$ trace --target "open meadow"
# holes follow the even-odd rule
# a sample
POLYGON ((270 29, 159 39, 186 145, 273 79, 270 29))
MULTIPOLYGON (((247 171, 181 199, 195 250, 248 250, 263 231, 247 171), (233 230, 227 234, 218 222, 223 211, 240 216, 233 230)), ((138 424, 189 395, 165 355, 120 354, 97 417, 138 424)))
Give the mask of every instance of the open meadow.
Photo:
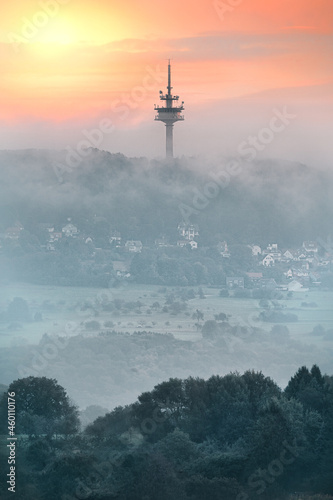
MULTIPOLYGON (((189 376, 208 378, 213 374, 223 375, 232 371, 242 372, 251 369, 262 371, 273 378, 283 387, 300 366, 318 364, 328 373, 333 359, 333 330, 332 292, 318 292, 296 293, 277 301, 268 301, 220 296, 217 288, 185 288, 129 285, 114 289, 102 289, 44 286, 35 286, 18 283, 3 286, 1 299, 0 348, 1 383, 7 384, 16 379, 31 375, 55 378, 66 387, 70 396, 82 408, 94 404, 109 408, 130 403, 144 390, 151 390, 155 384, 171 377, 185 378, 189 376), (280 324, 258 320, 263 309, 297 316, 299 320, 280 324), (8 319, 8 311, 12 311, 14 304, 24 311, 25 317, 15 321, 8 319)), ((20 317, 21 310, 14 310, 20 317)))
MULTIPOLYGON (((0 297, 0 311, 4 312, 15 297, 20 297, 28 303, 31 317, 30 321, 0 321, 0 347, 38 343, 44 333, 61 335, 75 333, 90 335, 98 330, 113 330, 132 333, 139 330, 151 330, 158 333, 171 333, 176 339, 198 341, 201 337, 197 319, 192 317, 198 309, 204 314, 201 323, 214 319, 214 315, 224 313, 228 316, 230 324, 257 326, 267 331, 273 327, 272 323, 260 321, 258 317, 262 309, 257 299, 226 297, 220 297, 218 288, 203 287, 201 295, 197 287, 164 287, 152 285, 138 285, 130 284, 117 288, 109 289, 74 287, 60 287, 16 283, 3 285, 0 297), (172 301, 181 305, 186 297, 185 307, 172 307, 172 301), (107 304, 114 301, 118 307, 108 308, 107 304), (33 320, 37 313, 39 320, 33 320)), ((333 329, 333 292, 315 290, 306 292, 294 292, 290 298, 284 292, 284 298, 278 301, 280 308, 285 312, 289 312, 297 315, 298 321, 285 323, 294 339, 309 343, 330 342, 329 336, 313 335, 313 329, 318 325, 322 325, 326 331, 333 329)))

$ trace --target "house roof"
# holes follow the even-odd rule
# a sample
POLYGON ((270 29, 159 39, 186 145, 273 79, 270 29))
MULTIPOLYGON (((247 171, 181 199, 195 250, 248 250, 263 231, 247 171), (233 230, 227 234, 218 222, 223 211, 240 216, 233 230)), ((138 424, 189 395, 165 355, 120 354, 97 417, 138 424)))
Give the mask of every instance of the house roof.
POLYGON ((260 271, 259 273, 253 272, 250 272, 246 273, 249 278, 255 279, 259 279, 263 277, 263 275, 260 271))

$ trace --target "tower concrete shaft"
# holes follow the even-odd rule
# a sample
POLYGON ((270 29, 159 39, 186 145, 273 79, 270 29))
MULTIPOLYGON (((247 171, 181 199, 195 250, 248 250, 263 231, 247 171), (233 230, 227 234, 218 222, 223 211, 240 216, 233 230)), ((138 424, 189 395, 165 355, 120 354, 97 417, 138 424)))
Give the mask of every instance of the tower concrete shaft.
POLYGON ((169 158, 173 158, 173 127, 174 127, 173 123, 170 124, 166 123, 166 157, 169 158))
POLYGON ((155 106, 155 111, 157 111, 155 118, 156 121, 162 121, 166 126, 166 158, 173 158, 173 127, 175 122, 184 120, 184 116, 181 114, 184 109, 184 102, 180 105, 173 106, 174 101, 178 101, 180 96, 173 96, 171 92, 173 87, 171 85, 171 65, 169 59, 168 70, 168 84, 167 88, 168 92, 164 95, 162 91, 160 91, 160 100, 165 102, 165 106, 155 106))

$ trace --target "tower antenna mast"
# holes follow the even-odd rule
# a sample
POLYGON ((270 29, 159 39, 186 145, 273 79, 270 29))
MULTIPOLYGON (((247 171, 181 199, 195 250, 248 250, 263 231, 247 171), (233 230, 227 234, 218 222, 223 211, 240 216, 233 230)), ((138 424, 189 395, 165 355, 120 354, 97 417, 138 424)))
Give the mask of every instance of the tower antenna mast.
POLYGON ((175 122, 184 120, 184 116, 181 114, 184 109, 184 102, 180 105, 178 104, 179 96, 173 96, 171 92, 173 88, 171 85, 171 63, 169 58, 168 63, 168 80, 167 93, 165 94, 160 90, 160 100, 165 102, 165 106, 155 106, 155 111, 157 111, 155 118, 156 121, 162 121, 166 126, 166 158, 173 158, 173 127, 175 122), (176 105, 174 107, 174 101, 176 105))

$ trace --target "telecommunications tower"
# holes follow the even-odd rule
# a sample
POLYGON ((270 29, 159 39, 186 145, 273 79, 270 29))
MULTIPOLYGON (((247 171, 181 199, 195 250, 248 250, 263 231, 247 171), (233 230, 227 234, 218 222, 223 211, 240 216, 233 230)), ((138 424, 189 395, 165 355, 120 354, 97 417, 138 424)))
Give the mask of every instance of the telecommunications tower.
POLYGON ((171 83, 171 65, 169 59, 168 70, 168 84, 167 88, 168 92, 164 95, 162 91, 160 91, 160 101, 166 101, 165 106, 155 106, 155 111, 157 111, 155 118, 156 121, 161 121, 165 123, 166 127, 166 158, 173 158, 173 127, 175 122, 184 120, 184 116, 181 114, 184 109, 184 100, 180 106, 179 106, 177 102, 175 106, 173 106, 173 102, 179 100, 179 96, 173 96, 171 93, 172 88, 171 83))

